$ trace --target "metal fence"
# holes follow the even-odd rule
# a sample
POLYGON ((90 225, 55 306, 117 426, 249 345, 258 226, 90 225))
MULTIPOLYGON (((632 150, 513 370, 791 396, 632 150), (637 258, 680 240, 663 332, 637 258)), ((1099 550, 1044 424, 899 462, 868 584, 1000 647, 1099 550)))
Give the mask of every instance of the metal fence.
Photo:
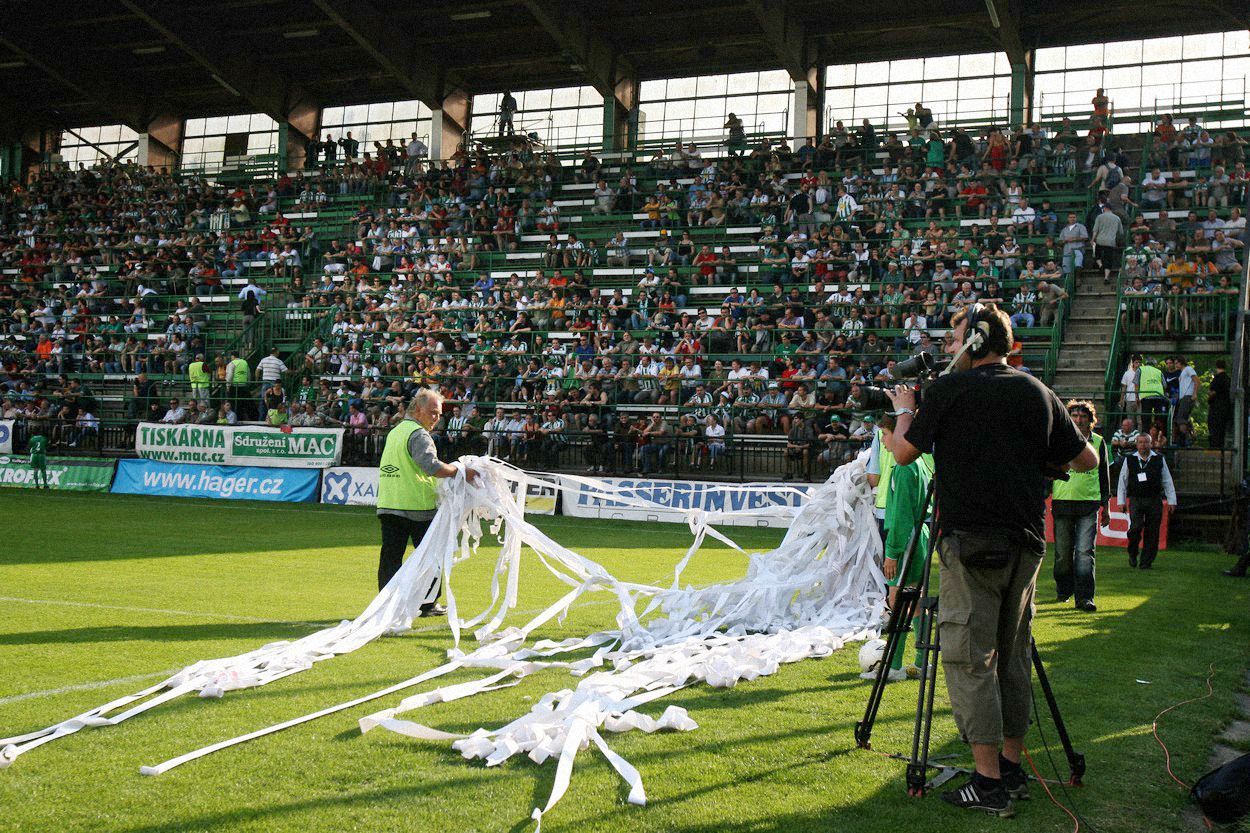
POLYGON ((1121 332, 1130 337, 1138 338, 1161 337, 1183 337, 1218 340, 1229 343, 1233 337, 1236 321, 1236 297, 1229 294, 1138 296, 1120 294, 1121 332))

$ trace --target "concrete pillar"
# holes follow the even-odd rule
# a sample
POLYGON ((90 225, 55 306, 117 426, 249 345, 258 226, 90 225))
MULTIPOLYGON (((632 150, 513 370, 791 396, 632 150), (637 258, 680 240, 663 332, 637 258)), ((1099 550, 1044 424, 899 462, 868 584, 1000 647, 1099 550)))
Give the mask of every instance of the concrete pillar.
POLYGON ((1009 122, 1012 127, 1023 125, 1033 120, 1034 60, 1034 52, 1029 50, 1024 53, 1024 61, 1011 63, 1011 82, 1009 102, 1009 122))
POLYGON ((21 180, 24 174, 22 162, 23 152, 23 144, 18 141, 0 146, 0 183, 6 183, 13 180, 21 180))
POLYGON ((431 161, 450 159, 456 152, 470 123, 472 108, 472 97, 462 91, 457 90, 447 96, 442 102, 442 106, 432 111, 429 157, 431 161))
POLYGON ((304 169, 308 141, 319 134, 321 110, 311 103, 300 103, 289 113, 286 120, 278 122, 278 144, 279 172, 304 169))
POLYGON ((814 67, 808 70, 808 75, 806 79, 794 82, 794 95, 792 100, 790 129, 792 146, 797 149, 805 142, 806 138, 816 136, 820 129, 820 110, 823 101, 824 85, 824 72, 814 67))
POLYGON ((149 123, 147 131, 138 137, 138 164, 142 166, 152 165, 157 168, 167 168, 172 171, 178 166, 178 161, 181 151, 184 128, 184 122, 179 116, 163 115, 155 118, 149 123))
POLYGON ((636 147, 638 134, 638 101, 639 85, 636 79, 626 78, 618 81, 613 95, 604 97, 602 144, 603 151, 619 151, 636 147))

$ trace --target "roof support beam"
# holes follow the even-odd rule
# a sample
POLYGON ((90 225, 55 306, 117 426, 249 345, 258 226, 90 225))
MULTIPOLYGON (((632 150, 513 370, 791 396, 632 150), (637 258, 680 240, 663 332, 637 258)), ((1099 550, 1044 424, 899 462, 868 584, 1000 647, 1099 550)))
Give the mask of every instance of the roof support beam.
POLYGON ((1026 52, 1021 35, 1021 26, 1017 7, 1019 2, 1013 3, 1008 0, 985 0, 985 2, 994 34, 1013 65, 1026 63, 1026 52))
POLYGON ((747 6, 756 19, 768 45, 795 82, 809 81, 809 64, 806 32, 803 24, 789 8, 786 0, 747 0, 747 6))
MULTIPOLYGON (((525 5, 533 16, 556 42, 582 65, 582 70, 588 80, 600 94, 606 97, 616 97, 618 80, 636 77, 636 71, 603 36, 591 28, 587 16, 570 14, 553 0, 525 0, 525 5)), ((626 107, 632 106, 632 102, 621 102, 626 107)))
POLYGON ((287 124, 289 114, 300 104, 312 100, 302 90, 267 66, 245 55, 217 58, 229 40, 209 10, 202 9, 194 4, 179 4, 173 14, 169 13, 174 7, 152 0, 120 0, 121 4, 194 60, 221 86, 244 101, 282 124, 287 124))
MULTIPOLYGON (((0 45, 16 54, 29 65, 40 70, 55 81, 88 101, 95 103, 120 123, 140 132, 145 128, 148 114, 140 99, 129 100, 117 95, 110 89, 95 80, 72 74, 72 70, 66 70, 43 59, 48 53, 46 49, 29 50, 6 36, 0 36, 0 45)), ((21 27, 14 25, 10 31, 19 31, 21 27)))
POLYGON ((432 109, 439 108, 444 97, 447 83, 445 68, 427 57, 416 38, 396 38, 388 23, 368 0, 314 0, 315 5, 338 27, 354 41, 384 71, 403 86, 411 95, 432 109))

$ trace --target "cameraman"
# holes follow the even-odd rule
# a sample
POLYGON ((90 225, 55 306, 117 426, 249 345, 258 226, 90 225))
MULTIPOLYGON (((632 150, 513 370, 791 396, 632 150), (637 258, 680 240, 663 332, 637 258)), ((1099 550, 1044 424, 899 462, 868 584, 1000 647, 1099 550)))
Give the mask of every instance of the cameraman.
POLYGON ((1031 623, 1036 579, 1044 552, 1044 503, 1050 487, 1045 471, 1089 471, 1099 460, 1056 395, 1038 380, 1006 365, 1013 338, 1009 317, 993 304, 974 304, 954 314, 944 350, 953 357, 950 370, 925 389, 923 406, 917 415, 914 390, 901 385, 890 394, 898 416, 893 450, 897 465, 908 465, 926 451, 934 454, 941 596, 938 617, 943 665, 954 716, 963 739, 971 744, 976 771, 966 785, 941 796, 947 803, 1004 817, 1014 815, 1011 798, 1028 798, 1027 779, 1019 763, 1031 707, 1031 623))

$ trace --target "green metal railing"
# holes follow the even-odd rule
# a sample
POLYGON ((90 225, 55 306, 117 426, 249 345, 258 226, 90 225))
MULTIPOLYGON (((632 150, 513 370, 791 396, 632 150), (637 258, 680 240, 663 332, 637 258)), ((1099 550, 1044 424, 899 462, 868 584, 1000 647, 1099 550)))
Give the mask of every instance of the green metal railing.
POLYGON ((1193 338, 1222 341, 1227 346, 1232 340, 1236 315, 1236 297, 1230 294, 1168 295, 1155 296, 1125 295, 1121 290, 1118 303, 1117 329, 1127 338, 1193 338))

